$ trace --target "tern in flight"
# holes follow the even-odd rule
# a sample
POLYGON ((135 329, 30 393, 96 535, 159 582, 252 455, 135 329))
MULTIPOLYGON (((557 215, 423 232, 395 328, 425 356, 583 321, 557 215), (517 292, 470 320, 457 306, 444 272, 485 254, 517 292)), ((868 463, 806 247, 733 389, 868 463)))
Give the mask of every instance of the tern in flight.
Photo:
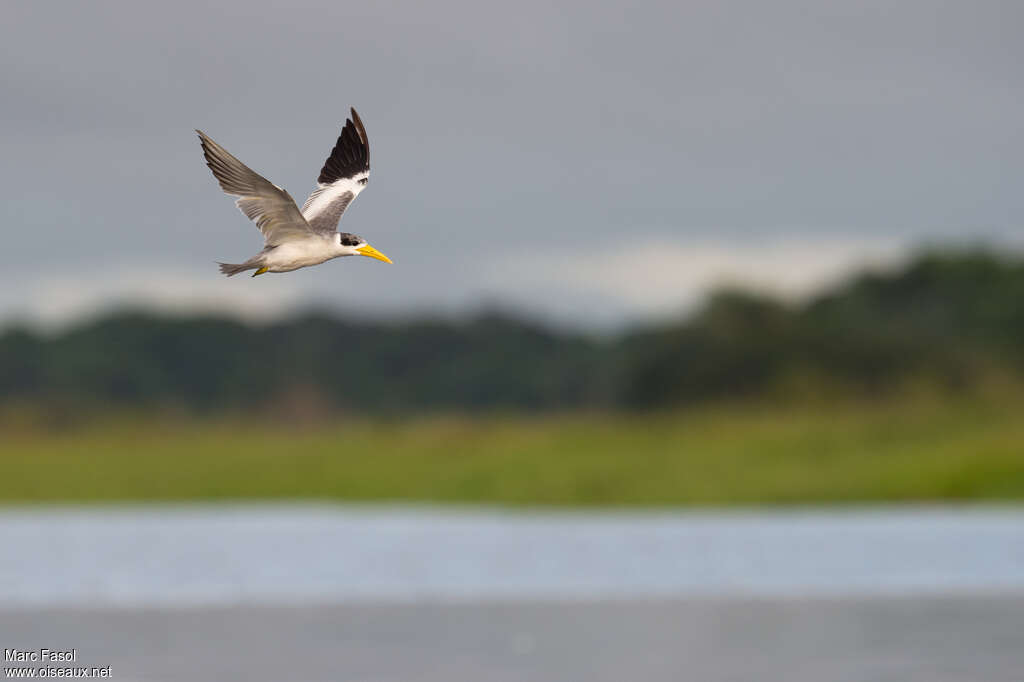
POLYGON ((207 164, 225 193, 239 197, 236 203, 241 211, 258 226, 266 241, 261 252, 241 264, 220 263, 220 271, 228 276, 255 269, 254 276, 269 272, 287 272, 344 256, 362 255, 391 263, 389 258, 371 246, 359 235, 336 231, 343 212, 367 184, 370 170, 368 139, 362 122, 355 110, 351 108, 351 118, 346 121, 335 146, 320 172, 316 189, 310 194, 300 211, 289 193, 253 171, 202 132, 197 130, 207 164))

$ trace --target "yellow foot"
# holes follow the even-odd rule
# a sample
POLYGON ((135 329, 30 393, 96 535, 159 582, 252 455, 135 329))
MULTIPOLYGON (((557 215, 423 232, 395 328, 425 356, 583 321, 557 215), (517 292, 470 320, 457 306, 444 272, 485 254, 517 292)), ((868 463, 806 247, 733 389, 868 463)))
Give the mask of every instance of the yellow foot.
POLYGON ((253 277, 257 276, 265 273, 269 271, 267 267, 262 267, 257 270, 256 270, 252 276, 253 277))

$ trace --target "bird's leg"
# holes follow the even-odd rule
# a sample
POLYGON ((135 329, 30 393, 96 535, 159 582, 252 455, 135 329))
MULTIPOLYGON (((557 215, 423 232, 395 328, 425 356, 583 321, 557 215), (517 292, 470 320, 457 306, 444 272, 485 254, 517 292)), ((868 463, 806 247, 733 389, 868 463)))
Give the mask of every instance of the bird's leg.
POLYGON ((255 271, 252 277, 263 274, 267 272, 268 272, 268 268, 264 266, 255 271))

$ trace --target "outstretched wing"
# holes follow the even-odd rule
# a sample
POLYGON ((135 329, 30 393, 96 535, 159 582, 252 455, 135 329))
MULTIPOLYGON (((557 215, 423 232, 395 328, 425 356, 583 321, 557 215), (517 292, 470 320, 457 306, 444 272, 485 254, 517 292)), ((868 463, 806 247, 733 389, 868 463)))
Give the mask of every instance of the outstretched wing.
POLYGON ((240 197, 236 202, 240 210, 260 228, 267 246, 275 246, 291 239, 307 237, 311 234, 310 228, 289 193, 251 170, 201 131, 197 130, 207 164, 225 193, 240 197))
POLYGON ((332 151, 319 175, 317 187, 307 199, 302 208, 302 215, 316 233, 329 234, 334 232, 343 213, 368 182, 370 163, 368 139, 361 119, 353 108, 332 151))

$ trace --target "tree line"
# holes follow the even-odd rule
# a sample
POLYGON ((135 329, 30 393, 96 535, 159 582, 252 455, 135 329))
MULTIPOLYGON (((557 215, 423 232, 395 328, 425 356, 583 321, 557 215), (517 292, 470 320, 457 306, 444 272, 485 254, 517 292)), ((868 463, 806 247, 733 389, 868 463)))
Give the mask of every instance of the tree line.
POLYGON ((1024 378, 1024 258, 984 250, 924 252, 896 272, 863 272, 804 303, 790 304, 747 290, 722 290, 711 295, 700 311, 681 319, 631 330, 609 339, 552 330, 526 319, 495 313, 458 321, 431 319, 384 322, 357 321, 316 313, 268 325, 251 325, 217 316, 172 317, 128 311, 101 317, 49 337, 18 327, 0 333, 0 404, 24 403, 108 406, 179 406, 199 412, 271 407, 284 401, 306 408, 380 413, 431 410, 544 410, 625 408, 648 409, 726 399, 748 399, 796 392, 885 394, 919 381, 939 390, 959 391, 984 381, 1024 378))

